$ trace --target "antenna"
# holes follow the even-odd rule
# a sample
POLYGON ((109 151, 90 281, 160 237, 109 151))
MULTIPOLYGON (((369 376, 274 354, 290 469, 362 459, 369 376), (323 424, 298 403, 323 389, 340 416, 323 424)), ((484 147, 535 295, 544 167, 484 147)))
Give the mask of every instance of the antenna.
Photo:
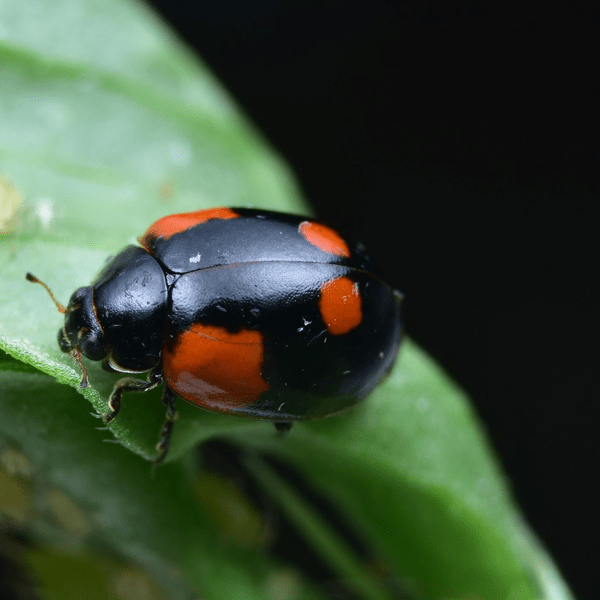
POLYGON ((26 279, 31 282, 40 284, 45 288, 48 293, 55 304, 57 308, 62 314, 66 314, 67 310, 56 298, 53 293, 50 289, 47 284, 42 281, 32 274, 28 272, 26 275, 26 279))

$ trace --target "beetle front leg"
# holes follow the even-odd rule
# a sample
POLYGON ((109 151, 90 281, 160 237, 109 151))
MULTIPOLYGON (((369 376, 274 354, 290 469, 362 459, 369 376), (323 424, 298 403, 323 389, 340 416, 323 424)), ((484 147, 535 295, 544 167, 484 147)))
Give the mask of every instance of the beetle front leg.
POLYGON ((122 393, 127 392, 137 392, 139 393, 148 391, 162 384, 163 380, 163 376, 161 370, 157 368, 149 372, 145 381, 132 377, 125 377, 120 379, 116 382, 108 402, 108 412, 102 415, 103 422, 106 424, 110 423, 118 414, 120 410, 122 393))

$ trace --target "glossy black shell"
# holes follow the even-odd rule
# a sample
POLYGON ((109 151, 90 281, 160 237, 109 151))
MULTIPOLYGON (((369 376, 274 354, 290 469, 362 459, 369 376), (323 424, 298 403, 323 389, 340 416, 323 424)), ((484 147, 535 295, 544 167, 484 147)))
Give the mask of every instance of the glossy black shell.
MULTIPOLYGON (((144 248, 128 246, 104 268, 92 285, 96 314, 106 338, 111 364, 124 371, 143 371, 158 365, 165 354, 177 357, 180 338, 194 326, 215 326, 234 334, 241 331, 259 331, 264 345, 264 360, 260 366, 261 375, 268 387, 259 397, 224 409, 196 400, 185 399, 203 408, 233 412, 246 416, 281 421, 321 417, 341 411, 365 397, 391 369, 402 337, 400 295, 381 280, 362 246, 348 244, 349 256, 323 250, 300 233, 302 217, 267 211, 235 208, 236 219, 212 219, 157 237, 150 228, 142 240, 144 248), (343 334, 332 334, 324 321, 319 302, 324 284, 345 277, 359 287, 361 306, 361 322, 343 334)), ((236 365, 231 363, 231 377, 236 378, 236 365)))

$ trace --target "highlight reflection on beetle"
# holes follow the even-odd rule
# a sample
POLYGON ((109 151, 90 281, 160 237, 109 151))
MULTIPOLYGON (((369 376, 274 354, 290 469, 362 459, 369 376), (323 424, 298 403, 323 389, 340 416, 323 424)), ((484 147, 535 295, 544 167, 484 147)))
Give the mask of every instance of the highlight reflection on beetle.
POLYGON ((162 462, 167 454, 176 413, 174 400, 178 397, 202 409, 273 421, 279 430, 289 429, 293 421, 325 417, 345 410, 364 398, 391 370, 402 338, 401 296, 379 277, 363 246, 346 242, 335 230, 315 220, 277 212, 239 208, 217 208, 166 216, 152 224, 139 240, 140 246, 130 245, 108 262, 90 286, 77 289, 65 309, 42 281, 28 273, 27 278, 44 286, 65 318, 57 339, 61 349, 75 357, 83 372, 81 387, 88 385, 82 357, 102 362, 106 369, 128 373, 148 373, 145 380, 129 376, 116 381, 103 420, 107 424, 119 414, 123 392, 144 392, 163 384, 162 400, 167 409, 157 448, 156 464, 162 462))

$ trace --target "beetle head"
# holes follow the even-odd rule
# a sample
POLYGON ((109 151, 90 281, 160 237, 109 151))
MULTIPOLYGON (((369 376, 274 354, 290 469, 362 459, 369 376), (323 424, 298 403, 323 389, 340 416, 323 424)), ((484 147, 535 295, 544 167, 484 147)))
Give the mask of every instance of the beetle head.
POLYGON ((58 340, 59 346, 62 351, 71 355, 78 363, 82 371, 81 387, 86 387, 88 382, 86 370, 81 359, 82 354, 92 360, 101 360, 107 355, 107 346, 102 328, 96 316, 93 303, 92 290, 91 286, 79 288, 73 293, 66 308, 59 302, 46 284, 28 272, 26 277, 29 281, 40 284, 46 289, 60 312, 65 315, 64 326, 58 331, 58 340))

